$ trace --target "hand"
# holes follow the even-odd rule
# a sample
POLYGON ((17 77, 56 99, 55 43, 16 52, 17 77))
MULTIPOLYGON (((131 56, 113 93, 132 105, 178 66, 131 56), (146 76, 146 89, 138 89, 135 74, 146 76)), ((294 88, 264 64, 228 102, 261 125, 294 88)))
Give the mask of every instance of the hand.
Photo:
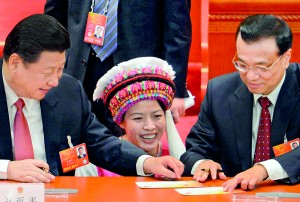
POLYGON ((171 156, 164 156, 160 157, 150 157, 146 159, 145 159, 143 167, 144 171, 144 173, 149 174, 154 174, 164 176, 170 178, 175 178, 180 179, 181 176, 184 170, 184 166, 182 162, 171 156))
POLYGON ((178 123, 180 118, 181 117, 185 115, 185 111, 184 98, 174 98, 172 105, 170 109, 170 110, 172 114, 173 119, 175 123, 178 123))
POLYGON ((211 160, 204 160, 206 161, 202 161, 198 166, 194 174, 193 178, 197 181, 203 182, 206 181, 209 176, 214 180, 218 178, 224 180, 226 179, 224 172, 218 172, 218 170, 222 170, 222 168, 219 163, 217 163, 211 160))
POLYGON ((268 177, 268 175, 267 171, 263 165, 259 164, 258 164, 245 171, 238 174, 233 178, 229 180, 222 185, 225 192, 226 191, 231 192, 235 189, 238 184, 241 184, 241 187, 243 190, 252 189, 256 186, 255 185, 261 182, 268 177))
POLYGON ((45 170, 49 171, 49 166, 46 162, 39 160, 32 159, 28 159, 26 160, 14 161, 10 161, 8 165, 7 176, 8 180, 13 180, 21 182, 27 182, 36 183, 41 182, 48 183, 55 179, 55 176, 54 176, 50 173, 43 171, 45 170))

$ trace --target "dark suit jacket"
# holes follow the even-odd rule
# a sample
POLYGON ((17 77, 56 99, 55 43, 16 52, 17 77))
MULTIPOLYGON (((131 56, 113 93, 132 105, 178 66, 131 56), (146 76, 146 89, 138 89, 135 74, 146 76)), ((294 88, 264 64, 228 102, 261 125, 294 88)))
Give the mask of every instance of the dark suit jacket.
MULTIPOLYGON (((227 176, 233 176, 253 166, 251 159, 252 125, 253 95, 248 90, 246 86, 241 80, 238 72, 212 79, 208 84, 206 96, 201 106, 201 111, 199 114, 198 120, 191 130, 186 140, 187 152, 180 157, 185 166, 185 174, 190 175, 192 167, 197 160, 204 159, 211 159, 220 163, 227 176)), ((300 93, 299 89, 300 73, 300 66, 297 64, 291 64, 286 72, 286 77, 277 100, 273 115, 271 134, 271 145, 274 146, 283 143, 285 134, 289 141, 300 137, 300 93)), ((300 147, 292 151, 281 156, 274 158, 274 154, 271 150, 271 157, 278 161, 289 176, 289 180, 293 183, 300 181, 300 147)))
MULTIPOLYGON (((121 141, 111 135, 110 131, 97 121, 94 114, 90 110, 90 105, 83 88, 79 81, 67 75, 63 75, 59 82, 59 86, 50 90, 44 99, 40 101, 44 134, 45 147, 47 162, 50 167, 50 171, 55 175, 74 175, 74 171, 63 174, 59 155, 59 151, 69 148, 67 137, 70 134, 73 145, 86 143, 90 161, 94 164, 122 175, 136 175, 136 162, 139 156, 147 153, 142 150, 125 141, 121 141)), ((12 144, 6 98, 5 93, 2 76, 2 68, 0 69, 0 112, 1 116, 0 127, 0 159, 6 159, 13 160, 12 148, 12 144)), ((2 67, 2 60, 0 66, 2 67)))
MULTIPOLYGON (((114 65, 119 63, 136 57, 147 56, 154 56, 165 60, 172 65, 176 73, 176 77, 174 81, 176 85, 176 97, 188 97, 186 89, 186 82, 188 58, 191 41, 191 24, 187 0, 176 1, 170 0, 134 0, 128 1, 120 0, 118 7, 118 47, 116 51, 112 56, 114 65)), ((91 49, 91 45, 83 41, 87 18, 88 14, 91 10, 91 4, 92 0, 47 0, 45 8, 45 13, 54 17, 60 21, 68 30, 71 36, 72 47, 68 52, 67 65, 65 71, 83 82, 91 49)), ((99 78, 106 73, 107 68, 100 68, 96 71, 104 71, 95 73, 99 78)))

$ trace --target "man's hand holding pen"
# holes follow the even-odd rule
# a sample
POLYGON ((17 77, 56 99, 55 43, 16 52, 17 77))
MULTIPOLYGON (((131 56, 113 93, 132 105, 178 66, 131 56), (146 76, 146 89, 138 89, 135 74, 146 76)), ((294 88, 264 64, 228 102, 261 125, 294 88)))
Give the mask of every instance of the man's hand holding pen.
POLYGON ((55 176, 50 173, 49 169, 49 165, 45 162, 41 160, 33 159, 26 159, 28 160, 10 161, 8 164, 7 175, 7 179, 22 182, 38 183, 39 182, 48 183, 54 180, 55 176))
POLYGON ((205 160, 200 163, 195 171, 194 175, 194 179, 197 181, 203 182, 206 181, 209 176, 213 179, 213 180, 218 178, 225 181, 226 177, 219 163, 217 163, 211 160, 205 160))

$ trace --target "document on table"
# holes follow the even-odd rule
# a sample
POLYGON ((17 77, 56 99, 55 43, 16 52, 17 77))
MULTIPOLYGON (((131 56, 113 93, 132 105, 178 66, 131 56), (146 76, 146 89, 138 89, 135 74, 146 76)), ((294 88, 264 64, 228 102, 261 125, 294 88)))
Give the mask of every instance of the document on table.
POLYGON ((199 187, 203 187, 203 184, 199 182, 195 181, 156 181, 152 182, 136 182, 137 185, 141 188, 182 188, 199 187))
MULTIPOLYGON (((226 194, 230 192, 225 192, 223 191, 223 187, 203 187, 201 188, 187 188, 175 189, 177 192, 183 195, 200 195, 217 194, 226 194)), ((239 190, 234 190, 234 191, 230 193, 241 193, 245 191, 239 190)))

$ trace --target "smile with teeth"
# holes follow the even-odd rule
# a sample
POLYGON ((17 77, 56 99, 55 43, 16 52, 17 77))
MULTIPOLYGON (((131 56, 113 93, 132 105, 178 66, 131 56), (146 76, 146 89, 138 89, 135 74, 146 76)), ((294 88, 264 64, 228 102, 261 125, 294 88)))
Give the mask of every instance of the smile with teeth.
POLYGON ((141 135, 140 137, 145 140, 153 140, 156 136, 156 134, 151 134, 149 135, 141 135))

